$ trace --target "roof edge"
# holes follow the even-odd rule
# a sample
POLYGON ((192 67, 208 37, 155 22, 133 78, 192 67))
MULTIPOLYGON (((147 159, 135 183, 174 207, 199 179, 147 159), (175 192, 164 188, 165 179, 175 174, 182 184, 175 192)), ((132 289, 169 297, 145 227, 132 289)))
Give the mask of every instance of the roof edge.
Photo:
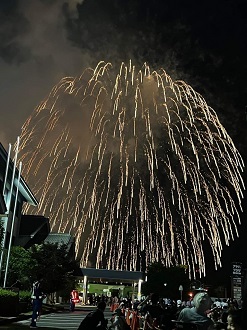
MULTIPOLYGON (((20 175, 20 181, 19 190, 22 195, 27 203, 31 205, 36 206, 38 205, 38 201, 27 184, 22 175, 20 175)), ((0 154, 5 162, 7 162, 8 154, 1 142, 0 143, 0 154)), ((10 159, 9 163, 9 167, 13 172, 14 164, 11 158, 10 159)), ((19 171, 17 167, 16 170, 16 175, 18 176, 19 171)), ((14 180, 14 185, 17 186, 17 179, 14 180)))

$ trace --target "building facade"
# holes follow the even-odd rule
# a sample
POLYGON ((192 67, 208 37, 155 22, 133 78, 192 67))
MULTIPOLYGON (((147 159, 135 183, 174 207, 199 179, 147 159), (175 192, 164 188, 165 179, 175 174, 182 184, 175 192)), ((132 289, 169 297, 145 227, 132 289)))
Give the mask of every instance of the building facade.
POLYGON ((50 229, 49 218, 42 215, 28 215, 22 213, 23 204, 27 203, 33 206, 38 206, 38 201, 21 175, 18 183, 19 170, 16 167, 14 163, 1 143, 0 144, 0 219, 2 222, 4 227, 5 235, 3 244, 6 249, 8 248, 12 231, 12 241, 11 245, 16 245, 28 248, 35 244, 39 244, 43 242, 56 243, 60 244, 63 243, 68 245, 69 253, 74 257, 74 237, 68 234, 59 233, 50 233, 50 229))

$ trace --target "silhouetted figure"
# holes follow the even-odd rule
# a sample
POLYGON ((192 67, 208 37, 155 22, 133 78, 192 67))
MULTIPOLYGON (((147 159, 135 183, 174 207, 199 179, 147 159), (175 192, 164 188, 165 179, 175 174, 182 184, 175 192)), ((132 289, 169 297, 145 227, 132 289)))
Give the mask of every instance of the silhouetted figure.
POLYGON ((246 325, 245 327, 243 327, 242 318, 242 310, 238 309, 239 310, 235 309, 237 310, 233 310, 228 314, 227 319, 227 329, 232 330, 241 330, 246 329, 246 325))
POLYGON ((31 321, 30 328, 37 328, 37 327, 36 323, 41 311, 42 305, 43 300, 45 296, 43 292, 42 291, 41 284, 41 280, 33 283, 32 295, 31 296, 33 308, 32 318, 31 321))
POLYGON ((104 318, 104 312, 106 307, 106 303, 102 301, 98 303, 96 311, 90 312, 82 321, 78 329, 79 330, 103 330, 107 329, 107 325, 108 321, 104 318))
POLYGON ((138 307, 138 309, 145 319, 144 322, 144 329, 146 325, 146 324, 150 324, 152 326, 161 326, 163 322, 164 318, 165 311, 163 307, 158 303, 159 301, 159 295, 154 293, 153 293, 143 301, 138 307))
POLYGON ((180 313, 178 317, 178 321, 182 321, 183 322, 196 324, 200 329, 204 330, 213 329, 213 325, 214 325, 213 321, 208 317, 206 315, 206 311, 210 309, 212 304, 211 298, 210 298, 208 294, 204 292, 200 292, 195 295, 193 300, 194 306, 195 307, 189 308, 184 308, 180 313))

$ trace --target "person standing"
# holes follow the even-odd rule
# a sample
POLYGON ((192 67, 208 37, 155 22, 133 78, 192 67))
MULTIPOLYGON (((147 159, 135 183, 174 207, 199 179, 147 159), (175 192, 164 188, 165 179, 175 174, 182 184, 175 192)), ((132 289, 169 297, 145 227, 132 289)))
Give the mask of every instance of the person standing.
POLYGON ((31 321, 30 328, 37 328, 37 324, 36 323, 41 311, 42 305, 43 300, 45 296, 44 295, 42 291, 41 284, 41 280, 40 280, 33 283, 32 294, 31 296, 32 302, 33 311, 31 321))
POLYGON ((72 311, 72 313, 75 309, 75 303, 81 302, 80 301, 78 291, 74 289, 74 290, 71 291, 70 296, 70 311, 72 311))

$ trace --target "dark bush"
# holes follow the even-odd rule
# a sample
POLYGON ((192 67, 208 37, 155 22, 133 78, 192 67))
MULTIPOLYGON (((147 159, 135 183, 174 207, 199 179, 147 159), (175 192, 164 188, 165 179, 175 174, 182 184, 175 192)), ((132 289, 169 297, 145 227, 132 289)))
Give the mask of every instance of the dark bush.
POLYGON ((18 310, 19 296, 18 292, 14 292, 10 290, 0 288, 0 315, 3 316, 14 316, 18 314, 18 310))
POLYGON ((31 295, 30 291, 19 291, 19 313, 24 313, 32 310, 31 297, 31 295))
POLYGON ((30 291, 19 291, 19 301, 22 302, 26 302, 31 303, 31 295, 30 291))

